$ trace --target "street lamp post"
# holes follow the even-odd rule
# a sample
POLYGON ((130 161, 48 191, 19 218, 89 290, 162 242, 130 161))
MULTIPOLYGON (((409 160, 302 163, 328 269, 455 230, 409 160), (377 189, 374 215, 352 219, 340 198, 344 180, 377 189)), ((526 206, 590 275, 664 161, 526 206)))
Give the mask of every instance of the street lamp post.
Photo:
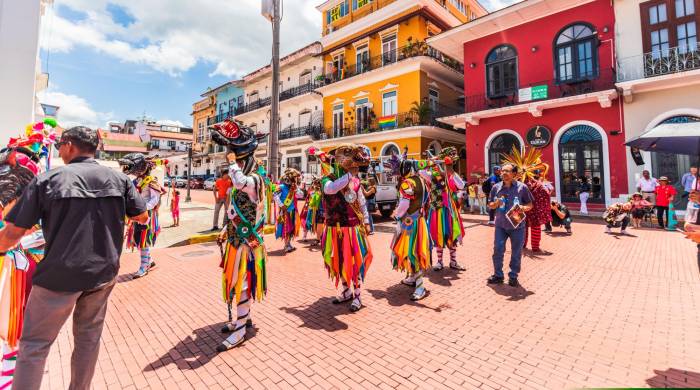
POLYGON ((191 197, 190 190, 191 192, 190 179, 191 175, 192 157, 192 145, 188 145, 188 156, 187 161, 188 159, 187 170, 187 178, 186 182, 187 190, 185 201, 186 203, 190 203, 191 201, 191 197))
POLYGON ((271 21, 272 25, 273 38, 272 47, 272 88, 271 107, 270 130, 268 138, 268 149, 269 173, 274 180, 279 176, 279 147, 278 143, 279 125, 279 80, 280 76, 279 71, 279 36, 281 16, 281 9, 280 0, 262 0, 262 14, 271 21))

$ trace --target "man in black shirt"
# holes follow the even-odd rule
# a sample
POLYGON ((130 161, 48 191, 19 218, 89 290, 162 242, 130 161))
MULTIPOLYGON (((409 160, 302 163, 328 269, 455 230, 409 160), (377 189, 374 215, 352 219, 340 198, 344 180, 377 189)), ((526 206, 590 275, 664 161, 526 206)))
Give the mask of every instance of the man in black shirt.
POLYGON ((33 286, 27 302, 14 379, 14 388, 26 390, 39 390, 47 356, 51 346, 69 315, 73 311, 73 331, 75 342, 71 363, 71 389, 89 389, 94 372, 108 300, 119 269, 119 258, 122 250, 125 215, 138 223, 146 223, 148 218, 145 203, 127 177, 121 173, 100 165, 93 159, 99 142, 96 131, 83 127, 75 127, 65 131, 56 146, 62 159, 66 165, 35 177, 25 190, 15 206, 5 218, 6 226, 0 233, 0 253, 13 248, 28 229, 40 222, 46 242, 44 259, 38 264, 32 280, 33 286))
POLYGON ((559 203, 555 201, 551 201, 551 214, 552 222, 546 224, 545 229, 546 232, 552 232, 552 226, 558 227, 561 226, 565 227, 567 233, 572 233, 571 228, 571 224, 572 220, 571 217, 570 212, 567 207, 563 204, 559 203))

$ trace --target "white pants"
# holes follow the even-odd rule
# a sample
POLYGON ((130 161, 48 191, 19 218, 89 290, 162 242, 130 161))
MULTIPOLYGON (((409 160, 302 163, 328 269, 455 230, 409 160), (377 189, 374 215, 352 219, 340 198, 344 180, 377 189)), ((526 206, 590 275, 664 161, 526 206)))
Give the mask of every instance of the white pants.
POLYGON ((587 201, 589 197, 589 192, 581 192, 579 195, 581 206, 580 205, 580 210, 581 214, 588 214, 587 205, 587 201))

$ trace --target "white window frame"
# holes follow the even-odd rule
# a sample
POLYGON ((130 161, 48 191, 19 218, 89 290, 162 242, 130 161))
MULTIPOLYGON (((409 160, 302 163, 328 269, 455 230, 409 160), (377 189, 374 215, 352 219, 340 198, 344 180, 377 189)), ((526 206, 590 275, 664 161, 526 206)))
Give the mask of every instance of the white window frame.
POLYGON ((343 129, 344 125, 344 103, 339 103, 341 104, 334 105, 332 111, 332 123, 333 137, 336 138, 342 136, 343 129), (340 119, 337 123, 336 117, 339 114, 340 119), (335 126, 339 122, 341 126, 335 126))
POLYGON ((381 42, 382 46, 382 64, 385 65, 388 63, 393 63, 397 61, 398 57, 398 32, 392 32, 392 33, 382 36, 381 42), (391 52, 393 51, 392 61, 386 61, 386 54, 391 52))
POLYGON ((398 93, 397 89, 392 91, 384 92, 382 95, 382 117, 393 115, 398 115, 398 93), (389 108, 389 114, 387 111, 387 103, 389 108), (393 94, 393 96, 386 96, 393 94))

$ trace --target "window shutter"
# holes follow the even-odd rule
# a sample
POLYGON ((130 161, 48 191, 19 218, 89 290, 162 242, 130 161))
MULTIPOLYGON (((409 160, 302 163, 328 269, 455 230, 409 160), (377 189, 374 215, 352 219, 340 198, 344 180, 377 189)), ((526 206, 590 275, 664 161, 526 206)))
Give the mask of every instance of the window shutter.
POLYGON ((332 23, 331 22, 331 11, 329 10, 330 11, 326 11, 327 23, 328 24, 332 23))

